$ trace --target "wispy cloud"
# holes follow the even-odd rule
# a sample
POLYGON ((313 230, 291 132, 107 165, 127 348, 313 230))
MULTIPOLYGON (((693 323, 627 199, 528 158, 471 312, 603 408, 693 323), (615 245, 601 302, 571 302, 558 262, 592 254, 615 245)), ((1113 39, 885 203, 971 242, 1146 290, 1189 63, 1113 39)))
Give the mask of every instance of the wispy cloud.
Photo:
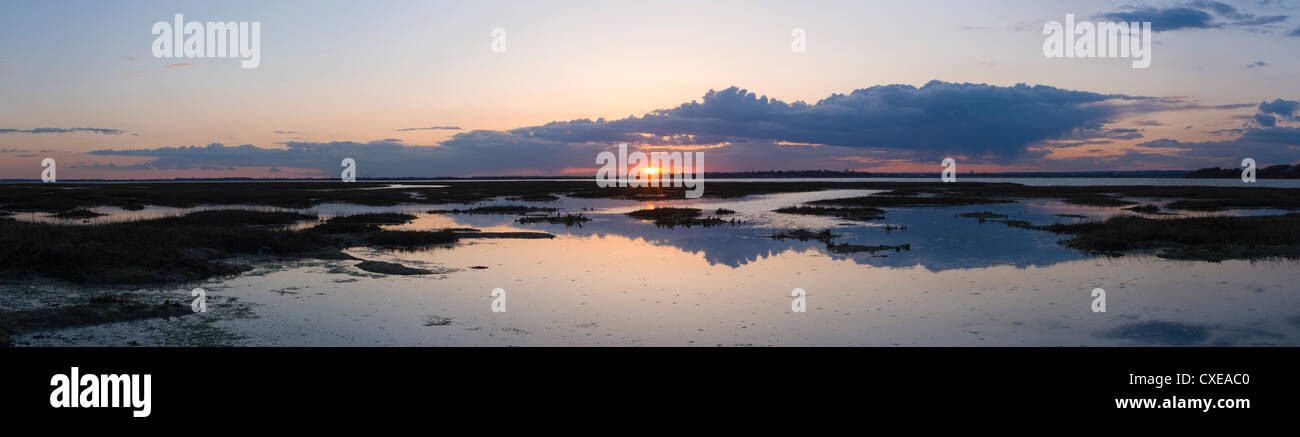
POLYGON ((200 64, 193 62, 184 62, 182 63, 176 63, 167 65, 163 68, 170 69, 185 68, 197 66, 200 64))
POLYGON ((1170 31, 1190 29, 1219 29, 1235 27, 1251 28, 1276 24, 1287 20, 1288 15, 1275 15, 1261 16, 1246 12, 1226 3, 1209 0, 1195 0, 1166 8, 1147 6, 1126 6, 1117 11, 1100 13, 1096 17, 1111 21, 1138 22, 1151 22, 1154 31, 1170 31))
POLYGON ((44 128, 24 129, 0 128, 0 134, 15 133, 40 134, 61 133, 93 133, 109 135, 117 135, 126 133, 128 132, 118 129, 96 128, 64 128, 42 127, 44 128))
POLYGON ((397 131, 402 132, 416 131, 433 130, 461 130, 461 127, 451 126, 434 126, 430 127, 407 128, 397 129, 397 131))
POLYGON ((1175 160, 1180 159, 1190 163, 1220 162, 1228 164, 1240 161, 1242 157, 1251 157, 1262 163, 1300 163, 1300 128, 1290 127, 1246 128, 1237 138, 1223 141, 1195 142, 1182 142, 1170 139, 1162 139, 1140 144, 1140 147, 1174 149, 1179 153, 1152 152, 1175 160))
POLYGON ((1185 29, 1201 29, 1222 27, 1221 23, 1215 23, 1214 17, 1209 13, 1196 9, 1185 7, 1180 7, 1160 9, 1151 7, 1142 7, 1099 14, 1098 17, 1111 21, 1126 22, 1151 22, 1154 31, 1169 31, 1185 29))

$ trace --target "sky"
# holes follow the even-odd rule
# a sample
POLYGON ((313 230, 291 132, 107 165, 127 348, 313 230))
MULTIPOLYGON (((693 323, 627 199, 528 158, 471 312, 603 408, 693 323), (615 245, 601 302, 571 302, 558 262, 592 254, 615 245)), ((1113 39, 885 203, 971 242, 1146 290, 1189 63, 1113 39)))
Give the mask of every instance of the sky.
POLYGON ((955 158, 961 171, 1071 171, 1172 170, 1238 166, 1244 157, 1263 165, 1300 163, 1300 2, 1284 0, 1205 1, 638 1, 157 1, 0 1, 0 179, 39 179, 43 158, 55 158, 59 180, 226 177, 338 177, 342 158, 355 158, 359 177, 538 175, 595 175, 597 155, 625 143, 641 151, 702 151, 709 171, 780 170, 939 171, 942 158, 955 158), (1154 29, 1149 68, 1133 68, 1130 58, 1046 57, 1044 25, 1064 22, 1069 13, 1079 22, 1149 21, 1154 29), (257 68, 242 68, 240 57, 155 57, 155 22, 172 22, 178 13, 188 22, 245 22, 259 25, 257 68))

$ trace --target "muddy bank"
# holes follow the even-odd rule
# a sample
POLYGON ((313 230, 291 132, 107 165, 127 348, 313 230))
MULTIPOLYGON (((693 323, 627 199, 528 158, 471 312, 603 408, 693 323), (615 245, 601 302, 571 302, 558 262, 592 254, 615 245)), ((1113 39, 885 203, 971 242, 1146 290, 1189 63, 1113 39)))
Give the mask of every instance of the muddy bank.
POLYGON ((5 312, 0 313, 0 345, 11 346, 11 337, 32 332, 62 329, 144 319, 187 316, 195 313, 189 305, 170 301, 159 304, 149 304, 125 295, 107 295, 94 297, 84 304, 5 312))
POLYGON ((380 261, 364 261, 355 265, 355 267, 368 272, 391 275, 423 275, 435 273, 432 270, 408 267, 400 264, 380 261))

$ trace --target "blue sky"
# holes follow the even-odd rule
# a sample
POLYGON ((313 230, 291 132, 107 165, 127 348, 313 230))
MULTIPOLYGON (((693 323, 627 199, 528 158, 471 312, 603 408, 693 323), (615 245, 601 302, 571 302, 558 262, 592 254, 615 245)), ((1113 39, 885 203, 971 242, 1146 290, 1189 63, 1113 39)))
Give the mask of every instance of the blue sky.
POLYGON ((334 176, 341 157, 356 157, 360 176, 451 176, 513 174, 594 174, 595 154, 626 141, 639 148, 705 150, 711 170, 792 169, 928 170, 948 155, 976 171, 1180 169, 1236 165, 1246 156, 1265 164, 1300 162, 1300 129, 1292 103, 1300 99, 1299 4, 1280 0, 1123 2, 1101 1, 658 2, 446 2, 442 1, 314 2, 5 2, 0 6, 0 178, 35 178, 43 156, 58 158, 60 178, 334 176), (1127 59, 1062 59, 1043 56, 1044 23, 1064 20, 1067 13, 1084 20, 1152 20, 1156 27, 1151 68, 1133 69, 1127 59), (261 65, 242 70, 237 59, 153 57, 151 26, 178 13, 188 20, 261 22, 261 65), (806 53, 790 50, 795 27, 806 32, 806 53), (495 28, 506 30, 505 53, 490 51, 495 28))

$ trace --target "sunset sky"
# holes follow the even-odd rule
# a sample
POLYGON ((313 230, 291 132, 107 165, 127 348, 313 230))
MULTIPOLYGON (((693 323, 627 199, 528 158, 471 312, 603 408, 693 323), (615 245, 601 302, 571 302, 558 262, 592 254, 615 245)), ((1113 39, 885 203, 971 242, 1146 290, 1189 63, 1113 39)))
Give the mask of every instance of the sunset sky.
POLYGON ((639 148, 704 150, 708 171, 811 169, 937 172, 942 157, 957 157, 961 171, 1090 171, 1235 167, 1247 156, 1265 165, 1300 161, 1300 2, 1276 0, 1214 1, 734 1, 505 1, 119 2, 2 0, 0 18, 0 178, 39 179, 43 157, 56 158, 59 179, 207 177, 337 177, 341 158, 356 158, 360 177, 594 174, 596 154, 625 142, 639 148), (1064 20, 1068 13, 1082 21, 1151 20, 1156 30, 1150 68, 1136 69, 1121 58, 1063 59, 1043 56, 1044 23, 1064 20), (244 70, 236 58, 154 58, 152 26, 179 13, 188 21, 260 21, 260 66, 244 70), (791 50, 795 28, 805 31, 806 52, 791 50), (495 28, 505 29, 504 52, 492 52, 495 28))

